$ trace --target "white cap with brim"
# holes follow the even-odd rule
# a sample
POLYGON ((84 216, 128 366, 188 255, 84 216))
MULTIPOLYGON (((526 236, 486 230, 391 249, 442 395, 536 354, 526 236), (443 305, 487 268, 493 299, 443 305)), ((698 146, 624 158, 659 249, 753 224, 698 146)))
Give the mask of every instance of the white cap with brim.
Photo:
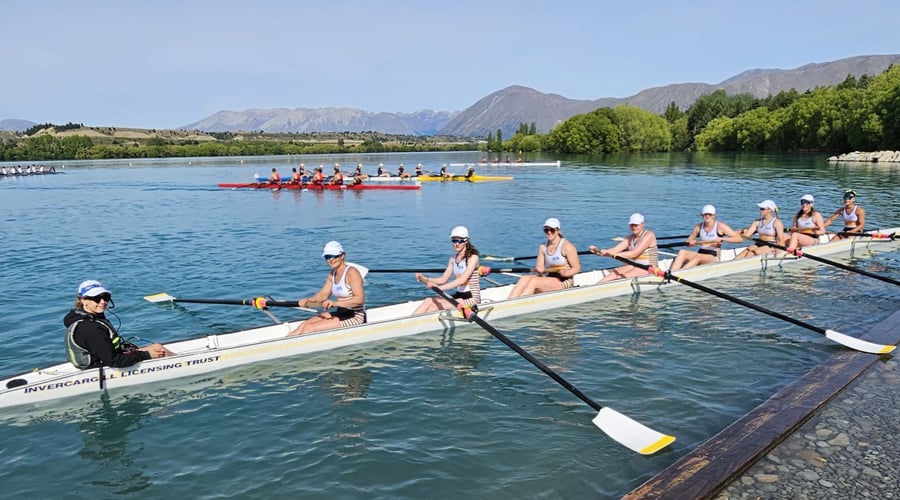
POLYGON ((809 201, 810 203, 814 203, 814 197, 810 194, 806 194, 801 197, 801 201, 809 201))
POLYGON ((86 280, 79 285, 77 293, 78 297, 95 297, 106 293, 110 293, 107 289, 102 286, 101 283, 95 280, 86 280))
POLYGON ((339 255, 345 252, 344 250, 339 242, 335 241, 329 241, 324 247, 322 256, 331 255, 339 255))
POLYGON ((469 238, 469 234, 468 229, 464 226, 459 225, 453 228, 451 232, 451 237, 469 238))
POLYGON ((770 200, 765 200, 757 204, 759 208, 769 209, 773 210, 777 210, 777 206, 774 201, 770 200))
POLYGON ((551 217, 546 220, 543 225, 544 227, 548 227, 556 229, 557 229, 561 228, 559 220, 557 218, 553 218, 551 217))
POLYGON ((644 216, 639 213, 634 213, 636 214, 632 214, 629 220, 629 225, 636 225, 643 224, 645 221, 644 216))
POLYGON ((701 211, 701 215, 710 214, 715 215, 716 213, 716 209, 713 205, 709 204, 708 204, 703 207, 701 211))

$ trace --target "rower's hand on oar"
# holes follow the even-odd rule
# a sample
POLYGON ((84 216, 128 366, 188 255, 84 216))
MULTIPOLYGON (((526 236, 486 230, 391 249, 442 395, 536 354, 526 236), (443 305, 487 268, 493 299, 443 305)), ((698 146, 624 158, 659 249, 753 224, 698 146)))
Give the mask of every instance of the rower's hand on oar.
POLYGON ((610 254, 605 249, 601 249, 593 245, 589 245, 589 251, 593 254, 603 256, 607 256, 610 254))

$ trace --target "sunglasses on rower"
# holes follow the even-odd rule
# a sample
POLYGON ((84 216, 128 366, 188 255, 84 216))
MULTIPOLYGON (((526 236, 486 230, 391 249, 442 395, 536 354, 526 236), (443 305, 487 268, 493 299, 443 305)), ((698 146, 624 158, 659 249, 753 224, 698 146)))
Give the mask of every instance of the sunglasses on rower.
POLYGON ((88 296, 82 297, 83 299, 98 303, 102 300, 109 302, 111 301, 111 294, 107 293, 106 293, 96 296, 88 296))
POLYGON ((543 230, 543 232, 547 234, 551 234, 557 231, 559 229, 555 228, 549 227, 544 227, 543 230))
POLYGON ((456 238, 452 238, 451 241, 454 244, 462 244, 466 242, 468 240, 464 239, 456 238))
POLYGON ((327 261, 335 260, 336 259, 342 256, 344 254, 327 254, 329 255, 324 255, 323 258, 327 261))

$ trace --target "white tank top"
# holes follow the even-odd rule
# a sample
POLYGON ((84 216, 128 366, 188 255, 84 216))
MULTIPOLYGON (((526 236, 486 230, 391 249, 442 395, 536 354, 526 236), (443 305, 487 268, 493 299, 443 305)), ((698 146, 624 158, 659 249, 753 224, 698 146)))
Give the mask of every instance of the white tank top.
MULTIPOLYGON (((716 221, 713 226, 712 231, 707 232, 704 228, 703 224, 700 225, 699 234, 699 241, 715 241, 719 237, 717 229, 718 225, 718 221, 716 221)), ((716 250, 718 248, 714 245, 707 244, 705 245, 701 245, 701 248, 704 248, 716 250)))
POLYGON ((856 213, 857 205, 854 205, 853 209, 848 213, 844 207, 843 212, 843 219, 845 223, 845 226, 850 227, 855 227, 858 220, 858 217, 856 213))
POLYGON ((545 263, 547 268, 555 267, 564 268, 570 268, 567 260, 562 253, 565 239, 561 239, 555 251, 553 254, 549 254, 547 245, 545 243, 545 263))
POLYGON ((797 223, 797 227, 802 230, 811 230, 817 227, 814 221, 814 217, 812 213, 807 217, 798 217, 797 223))
POLYGON ((762 237, 764 236, 768 238, 760 238, 766 240, 771 240, 776 234, 776 230, 773 223, 777 220, 774 216, 768 223, 765 223, 763 219, 759 219, 757 229, 757 233, 762 237))

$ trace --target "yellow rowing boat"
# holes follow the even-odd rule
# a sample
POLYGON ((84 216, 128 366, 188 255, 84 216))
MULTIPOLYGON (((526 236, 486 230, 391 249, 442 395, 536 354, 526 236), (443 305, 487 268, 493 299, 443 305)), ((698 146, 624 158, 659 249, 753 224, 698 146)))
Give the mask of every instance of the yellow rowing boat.
POLYGON ((497 181, 510 181, 515 178, 511 176, 485 176, 474 174, 470 176, 460 175, 453 175, 448 177, 425 175, 414 177, 422 182, 429 181, 455 181, 474 182, 497 181))

